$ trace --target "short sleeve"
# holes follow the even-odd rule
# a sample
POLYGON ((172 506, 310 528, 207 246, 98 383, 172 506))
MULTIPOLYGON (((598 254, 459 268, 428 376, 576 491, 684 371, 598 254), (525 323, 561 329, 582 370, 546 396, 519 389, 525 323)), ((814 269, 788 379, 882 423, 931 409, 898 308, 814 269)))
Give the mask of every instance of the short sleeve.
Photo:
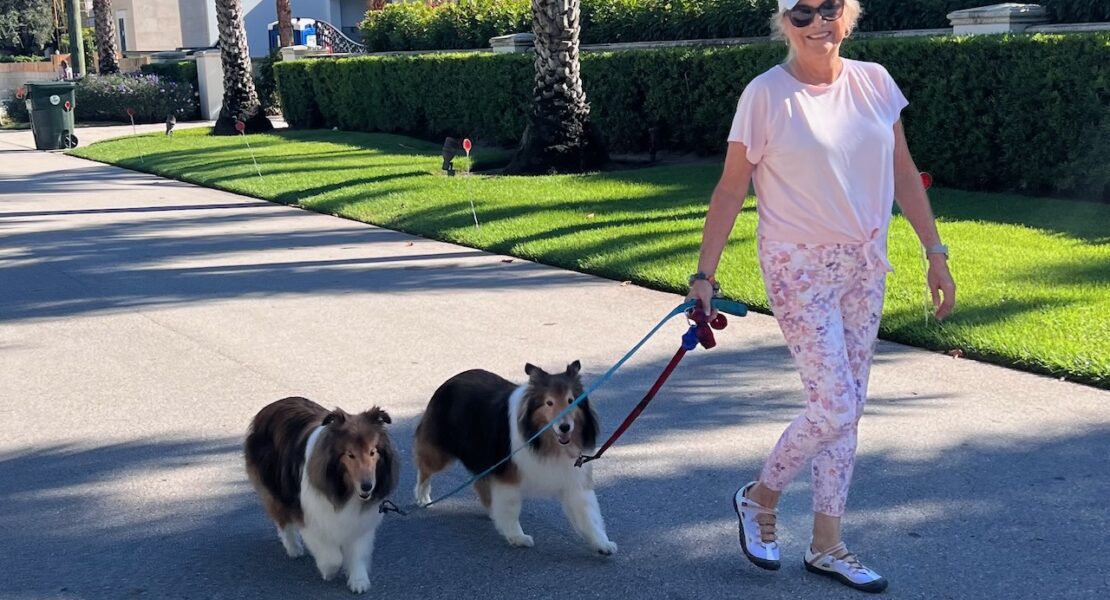
POLYGON ((759 163, 766 149, 769 126, 769 91, 757 80, 752 81, 744 90, 739 101, 728 138, 728 142, 736 142, 743 143, 747 149, 746 157, 750 163, 755 164, 759 163))
POLYGON ((882 81, 880 82, 879 89, 884 90, 884 103, 887 108, 888 122, 892 125, 899 120, 901 112, 909 103, 893 78, 885 68, 880 67, 882 81))

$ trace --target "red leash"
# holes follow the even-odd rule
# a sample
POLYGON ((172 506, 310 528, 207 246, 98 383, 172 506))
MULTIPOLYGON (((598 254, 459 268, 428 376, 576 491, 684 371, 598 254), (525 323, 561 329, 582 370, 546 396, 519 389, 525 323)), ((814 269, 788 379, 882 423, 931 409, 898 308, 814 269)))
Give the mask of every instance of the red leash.
POLYGON ((681 345, 648 392, 595 454, 591 456, 581 455, 574 464, 579 467, 588 462, 599 459, 626 431, 654 398, 686 353, 701 344, 705 349, 712 349, 716 344, 712 329, 722 330, 727 326, 727 320, 721 312, 710 322, 699 304, 695 309, 687 312, 687 319, 691 321, 691 326, 683 336, 681 345))

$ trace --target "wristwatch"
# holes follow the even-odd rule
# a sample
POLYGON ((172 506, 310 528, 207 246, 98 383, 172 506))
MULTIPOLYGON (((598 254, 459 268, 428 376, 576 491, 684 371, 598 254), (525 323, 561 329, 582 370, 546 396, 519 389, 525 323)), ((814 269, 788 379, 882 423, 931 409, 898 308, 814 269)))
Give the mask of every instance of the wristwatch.
POLYGON ((949 255, 949 251, 947 246, 943 244, 937 244, 929 247, 925 250, 926 255, 935 254, 943 254, 947 260, 949 255))

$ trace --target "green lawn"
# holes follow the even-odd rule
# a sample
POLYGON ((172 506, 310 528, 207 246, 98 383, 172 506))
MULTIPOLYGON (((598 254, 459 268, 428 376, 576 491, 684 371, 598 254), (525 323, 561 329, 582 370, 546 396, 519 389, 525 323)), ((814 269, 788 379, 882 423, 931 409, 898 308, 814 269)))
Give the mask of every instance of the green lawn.
MULTIPOLYGON (((439 145, 397 136, 325 131, 293 131, 249 137, 264 177, 259 178, 241 137, 211 137, 203 129, 182 130, 173 138, 151 135, 107 141, 73 151, 79 156, 376 224, 382 226, 674 292, 685 292, 685 277, 694 270, 706 203, 721 169, 718 164, 663 167, 588 175, 532 178, 471 176, 446 178, 440 170, 439 145), (474 227, 471 200, 482 227, 474 227)), ((895 217, 890 237, 891 259, 897 271, 890 278, 881 336, 888 339, 939 350, 961 349, 965 355, 1110 388, 1110 205, 936 189, 931 194, 944 240, 952 249, 951 267, 959 287, 957 311, 943 324, 929 319, 922 264, 916 239, 904 218, 895 217)), ((749 203, 740 217, 718 273, 726 294, 764 312, 767 305, 754 253, 755 203, 749 203)), ((475 159, 503 160, 505 154, 476 148, 475 159)))

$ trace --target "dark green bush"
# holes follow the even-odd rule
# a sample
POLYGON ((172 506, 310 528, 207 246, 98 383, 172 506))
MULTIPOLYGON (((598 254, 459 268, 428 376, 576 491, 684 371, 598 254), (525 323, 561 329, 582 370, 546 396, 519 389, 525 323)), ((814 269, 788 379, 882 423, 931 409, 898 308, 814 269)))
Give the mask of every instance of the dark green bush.
MULTIPOLYGON (((908 137, 920 167, 932 172, 940 185, 973 190, 1012 190, 1026 193, 1110 194, 1108 167, 1110 116, 1110 33, 1060 35, 911 38, 854 41, 843 46, 845 56, 883 63, 912 102, 903 114, 908 137)), ((284 63, 276 66, 285 119, 295 127, 337 126, 349 130, 397 132, 432 138, 451 133, 514 145, 523 131, 532 88, 531 55, 466 53, 407 57, 369 57, 284 63)), ((594 120, 614 151, 645 151, 649 127, 659 127, 665 149, 706 154, 722 153, 737 100, 748 80, 783 60, 784 49, 776 43, 724 48, 691 48, 583 54, 582 73, 594 120)))
POLYGON ((1097 22, 1105 22, 1110 21, 1110 1, 1104 0, 1042 0, 1036 3, 1044 5, 1053 22, 1070 23, 1097 22))
POLYGON ((86 68, 89 73, 94 73, 99 72, 98 65, 98 57, 96 45, 96 40, 95 29, 91 27, 86 27, 82 29, 82 39, 86 68))
POLYGON ((0 63, 29 63, 44 62, 47 60, 40 56, 28 55, 0 55, 0 63))
POLYGON ((388 3, 382 11, 370 11, 362 26, 363 40, 370 51, 442 49, 464 49, 488 47, 490 37, 531 30, 531 17, 530 0, 459 0, 432 7, 420 2, 388 3))
POLYGON ((251 59, 255 72, 253 79, 257 94, 263 110, 268 115, 280 115, 280 99, 277 94, 277 86, 273 68, 275 63, 280 62, 281 58, 279 49, 274 49, 267 57, 259 59, 251 59))
POLYGON ((25 123, 29 122, 29 114, 26 105, 26 100, 13 97, 3 101, 4 103, 4 110, 7 120, 19 123, 25 123))
MULTIPOLYGON (((777 0, 583 0, 581 42, 585 44, 765 36, 769 33, 769 18, 777 8, 777 0)), ((364 40, 370 51, 486 48, 490 38, 498 35, 531 31, 530 0, 459 0, 432 7, 423 2, 405 2, 389 4, 383 10, 370 12, 362 25, 364 40)), ((860 31, 876 31, 943 28, 951 26, 946 16, 953 11, 985 5, 984 0, 862 0, 864 12, 858 27, 860 31)), ((1110 0, 1044 0, 1052 20, 1059 22, 1110 21, 1110 0)))
POLYGON ((284 116, 293 127, 337 126, 343 129, 366 131, 400 132, 426 137, 473 131, 475 136, 504 142, 515 139, 522 130, 532 84, 533 58, 525 54, 442 54, 413 57, 366 57, 331 60, 320 59, 276 64, 275 68, 284 116))

